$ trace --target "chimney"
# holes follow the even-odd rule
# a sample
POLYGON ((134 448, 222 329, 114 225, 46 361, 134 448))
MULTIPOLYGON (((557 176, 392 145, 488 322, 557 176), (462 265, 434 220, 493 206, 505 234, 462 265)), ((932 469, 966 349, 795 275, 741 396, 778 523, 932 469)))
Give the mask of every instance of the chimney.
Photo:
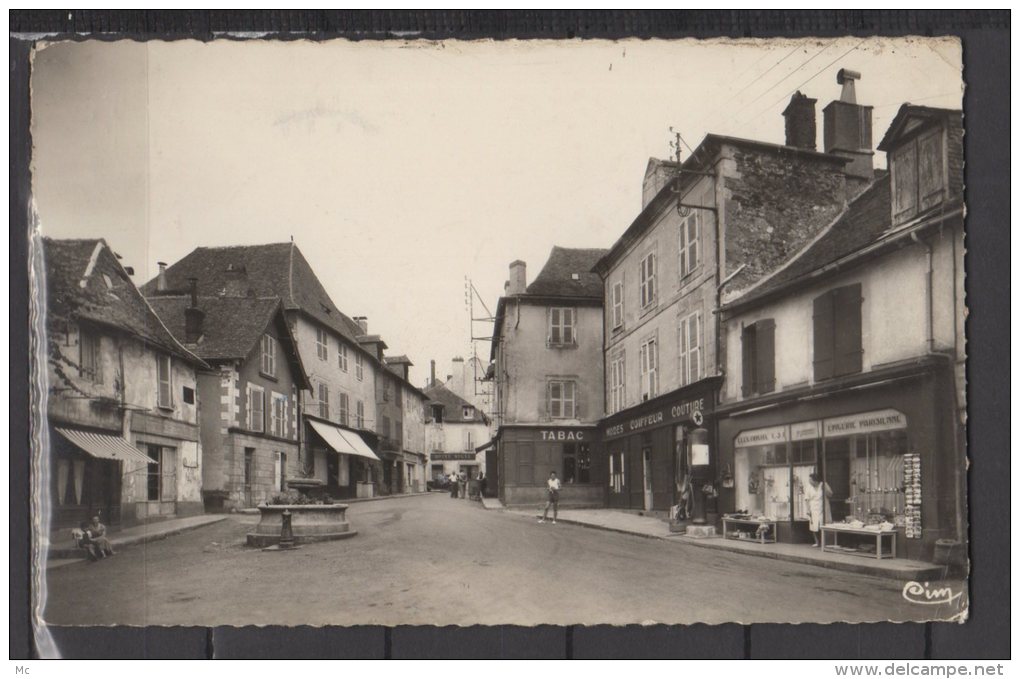
POLYGON ((190 305, 185 310, 185 342, 191 344, 197 343, 202 335, 202 329, 205 313, 198 307, 197 278, 189 277, 190 305))
POLYGON ((429 385, 434 387, 436 380, 436 363, 434 359, 430 361, 430 381, 429 385))
POLYGON ((359 325, 360 329, 362 335, 367 335, 368 333, 367 317, 363 316, 359 316, 352 319, 359 325))
POLYGON ((455 393, 463 398, 467 398, 466 394, 465 363, 463 358, 458 356, 452 359, 451 364, 452 383, 450 387, 455 393))
POLYGON ((677 164, 650 157, 647 167, 642 186, 642 209, 644 209, 655 197, 676 175, 674 168, 677 164))
POLYGON ((163 262, 157 262, 159 268, 157 280, 157 291, 166 291, 168 287, 166 272, 167 263, 163 262))
POLYGON ((225 272, 226 273, 223 294, 229 297, 239 297, 252 296, 253 292, 248 285, 246 267, 241 265, 231 263, 227 265, 225 272))
POLYGON ((837 74, 837 83, 842 85, 841 99, 830 102, 823 111, 824 125, 824 152, 847 157, 850 161, 845 167, 849 189, 851 184, 855 185, 851 192, 856 193, 874 179, 872 140, 872 113, 873 107, 857 104, 856 100, 855 81, 861 78, 861 73, 841 68, 837 74))
POLYGON ((792 97, 783 114, 785 121, 786 145, 809 150, 816 150, 816 120, 815 109, 816 99, 810 98, 797 91, 792 97))
POLYGON ((526 287, 526 263, 520 260, 516 260, 509 265, 509 287, 507 291, 509 295, 515 295, 524 294, 526 287))

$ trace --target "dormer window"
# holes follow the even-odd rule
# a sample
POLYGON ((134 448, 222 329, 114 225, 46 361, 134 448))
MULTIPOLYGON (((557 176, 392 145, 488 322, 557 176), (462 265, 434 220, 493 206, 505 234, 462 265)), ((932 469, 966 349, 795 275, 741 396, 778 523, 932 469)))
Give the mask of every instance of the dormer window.
POLYGON ((940 204, 944 201, 947 184, 947 164, 943 128, 939 127, 921 134, 906 142, 892 153, 890 158, 892 183, 893 222, 898 225, 940 204))
POLYGON ((474 413, 474 408, 470 406, 464 406, 462 414, 463 414, 463 419, 468 420, 473 419, 474 413))

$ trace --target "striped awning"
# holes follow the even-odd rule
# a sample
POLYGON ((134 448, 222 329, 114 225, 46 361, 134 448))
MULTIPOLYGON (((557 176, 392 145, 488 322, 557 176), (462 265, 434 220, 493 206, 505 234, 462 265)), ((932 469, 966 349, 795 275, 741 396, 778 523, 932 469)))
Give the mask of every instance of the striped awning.
POLYGON ((55 427, 56 431, 73 444, 95 458, 148 464, 154 462, 148 456, 132 446, 122 437, 68 428, 55 427))
POLYGON ((379 461, 380 459, 357 433, 329 424, 309 419, 309 423, 315 431, 326 443, 330 448, 339 453, 355 455, 379 461))

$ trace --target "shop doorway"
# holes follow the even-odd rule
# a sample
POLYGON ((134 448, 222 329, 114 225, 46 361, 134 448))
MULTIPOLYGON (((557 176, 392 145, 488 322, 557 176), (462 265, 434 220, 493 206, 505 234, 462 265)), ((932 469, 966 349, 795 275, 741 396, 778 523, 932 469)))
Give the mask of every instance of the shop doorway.
POLYGON ((826 511, 831 511, 831 516, 825 516, 826 522, 841 522, 851 513, 850 499, 851 495, 850 472, 851 440, 848 438, 826 439, 824 446, 823 478, 831 489, 832 493, 829 503, 826 503, 826 511))
POLYGON ((652 481, 652 447, 644 447, 642 450, 643 472, 643 506, 645 511, 651 511, 653 500, 652 481))

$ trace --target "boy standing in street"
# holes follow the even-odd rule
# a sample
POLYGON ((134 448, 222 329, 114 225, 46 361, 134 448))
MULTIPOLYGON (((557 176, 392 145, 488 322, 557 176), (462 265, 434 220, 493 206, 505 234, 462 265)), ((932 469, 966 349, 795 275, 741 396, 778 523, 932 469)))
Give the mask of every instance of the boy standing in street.
POLYGON ((553 518, 552 523, 555 524, 558 514, 558 503, 559 493, 561 486, 560 480, 558 479, 555 471, 552 471, 547 481, 548 495, 547 503, 544 509, 543 516, 539 519, 539 523, 545 523, 550 506, 553 508, 553 518))

